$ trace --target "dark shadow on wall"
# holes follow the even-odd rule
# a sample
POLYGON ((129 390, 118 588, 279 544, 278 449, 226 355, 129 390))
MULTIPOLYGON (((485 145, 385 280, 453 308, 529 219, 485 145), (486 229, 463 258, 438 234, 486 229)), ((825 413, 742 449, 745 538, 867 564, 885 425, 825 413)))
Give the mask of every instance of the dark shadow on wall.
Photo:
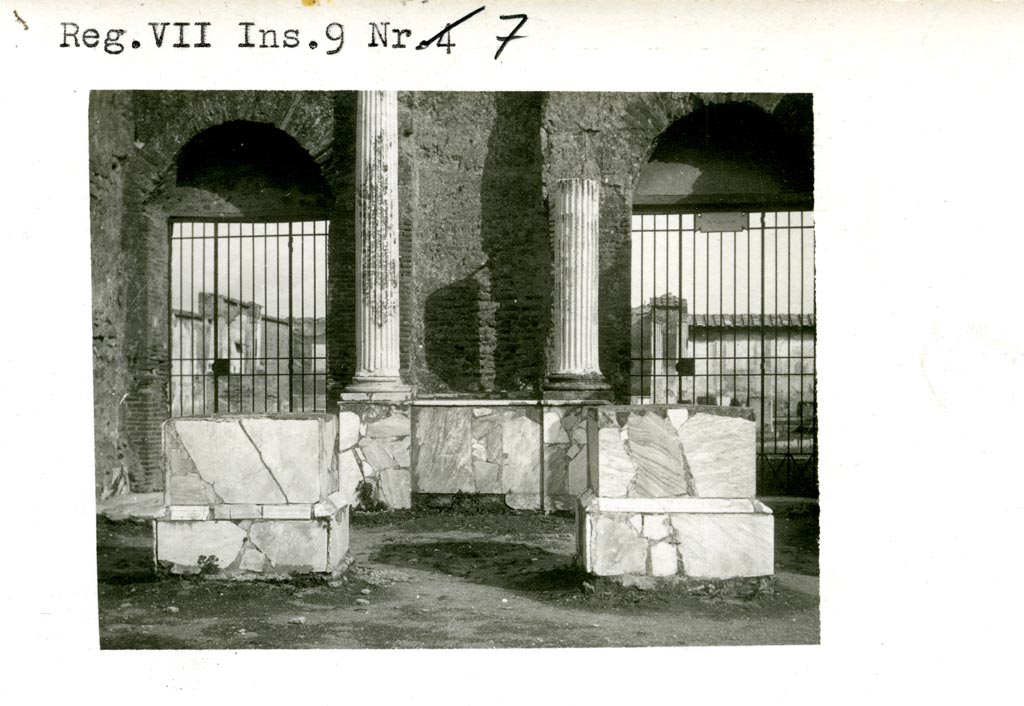
MULTIPOLYGON (((494 315, 481 316, 481 334, 489 347, 493 345, 493 379, 495 388, 509 392, 539 392, 545 372, 545 352, 550 330, 551 282, 551 255, 547 212, 543 192, 540 130, 544 95, 540 93, 496 93, 496 117, 488 142, 488 150, 483 169, 481 188, 481 243, 488 260, 482 275, 484 288, 489 290, 494 315)), ((490 371, 483 370, 484 386, 488 387, 490 371)), ((487 367, 490 357, 485 349, 482 360, 487 367)))
POLYGON ((328 375, 330 390, 327 398, 332 401, 338 399, 335 393, 350 383, 355 371, 355 230, 354 215, 356 122, 357 94, 351 91, 336 93, 334 100, 334 134, 330 153, 326 158, 325 171, 334 175, 335 200, 332 206, 331 229, 328 241, 328 375))
POLYGON ((481 284, 473 275, 433 291, 426 299, 424 316, 424 346, 427 366, 449 389, 468 392, 481 391, 481 350, 480 314, 481 284))

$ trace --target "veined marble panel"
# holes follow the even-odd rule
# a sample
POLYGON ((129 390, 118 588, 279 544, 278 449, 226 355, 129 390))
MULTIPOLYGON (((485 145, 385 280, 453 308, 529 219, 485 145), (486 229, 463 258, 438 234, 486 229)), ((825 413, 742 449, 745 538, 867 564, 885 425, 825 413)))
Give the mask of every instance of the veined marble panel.
POLYGON ((671 520, 683 572, 688 576, 702 578, 726 578, 770 575, 774 573, 774 547, 773 516, 757 512, 757 514, 673 514, 671 520))
POLYGON ((753 497, 756 492, 756 425, 754 421, 737 417, 698 413, 693 415, 679 427, 678 434, 692 475, 695 495, 701 497, 753 497))
POLYGON ((419 407, 414 410, 416 415, 415 432, 416 456, 413 483, 415 492, 434 493, 476 492, 472 463, 472 442, 471 437, 472 407, 419 407))
POLYGON ((638 412, 629 414, 627 426, 629 439, 627 450, 637 471, 626 493, 627 497, 681 497, 689 494, 687 470, 679 440, 671 423, 654 412, 638 412))
POLYGON ((502 432, 502 449, 503 453, 502 474, 502 487, 505 492, 540 495, 541 489, 540 466, 541 441, 539 422, 532 418, 530 414, 518 414, 504 422, 502 432))

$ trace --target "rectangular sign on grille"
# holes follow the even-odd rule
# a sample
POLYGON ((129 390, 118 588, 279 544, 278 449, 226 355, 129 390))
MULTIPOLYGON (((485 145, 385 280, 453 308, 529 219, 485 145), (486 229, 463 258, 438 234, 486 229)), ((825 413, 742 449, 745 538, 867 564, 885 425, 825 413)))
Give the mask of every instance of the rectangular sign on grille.
POLYGON ((696 215, 696 220, 697 230, 701 232, 736 232, 746 230, 747 226, 747 214, 743 212, 712 212, 710 213, 701 213, 696 215))

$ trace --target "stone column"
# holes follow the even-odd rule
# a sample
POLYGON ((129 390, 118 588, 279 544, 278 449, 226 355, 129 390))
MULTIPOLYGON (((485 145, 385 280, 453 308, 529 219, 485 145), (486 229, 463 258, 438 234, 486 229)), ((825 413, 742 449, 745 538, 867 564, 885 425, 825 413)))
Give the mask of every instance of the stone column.
POLYGON ((357 101, 355 188, 356 292, 356 370, 353 382, 342 395, 342 400, 357 395, 382 393, 389 397, 408 395, 410 388, 402 383, 399 373, 399 262, 397 96, 395 91, 360 91, 357 101))
POLYGON ((557 181, 553 195, 554 226, 555 286, 554 356, 545 387, 546 397, 577 398, 582 399, 605 396, 609 388, 600 372, 598 358, 598 293, 599 183, 596 179, 574 178, 557 181))

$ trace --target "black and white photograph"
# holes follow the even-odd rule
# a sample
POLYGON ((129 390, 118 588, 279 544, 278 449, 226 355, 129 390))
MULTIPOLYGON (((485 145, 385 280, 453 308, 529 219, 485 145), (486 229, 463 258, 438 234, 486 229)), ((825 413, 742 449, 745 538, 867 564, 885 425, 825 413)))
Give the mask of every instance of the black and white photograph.
POLYGON ((0 698, 14 704, 96 698, 111 703, 332 701, 467 704, 678 702, 806 704, 853 701, 1013 703, 1016 635, 1024 626, 1014 595, 1024 492, 1017 446, 1024 389, 1024 336, 1015 287, 1024 253, 1017 220, 1024 3, 1017 0, 673 0, 567 2, 427 0, 11 1, 0 7, 4 349, 4 630, 11 655, 0 698))
POLYGON ((92 193, 100 643, 103 648, 319 648, 558 647, 817 643, 818 635, 813 168, 813 99, 809 94, 434 92, 95 91, 89 98, 92 193))

